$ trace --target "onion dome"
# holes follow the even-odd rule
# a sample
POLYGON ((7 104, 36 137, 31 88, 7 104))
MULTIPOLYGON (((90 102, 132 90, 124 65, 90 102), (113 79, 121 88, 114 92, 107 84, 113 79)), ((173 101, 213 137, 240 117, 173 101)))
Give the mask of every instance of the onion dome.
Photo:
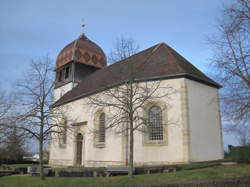
POLYGON ((99 68, 101 68, 105 67, 107 62, 105 54, 101 48, 96 44, 90 40, 83 34, 81 34, 78 38, 63 48, 60 52, 57 58, 56 63, 56 69, 57 69, 72 61, 76 62, 81 63, 99 68))

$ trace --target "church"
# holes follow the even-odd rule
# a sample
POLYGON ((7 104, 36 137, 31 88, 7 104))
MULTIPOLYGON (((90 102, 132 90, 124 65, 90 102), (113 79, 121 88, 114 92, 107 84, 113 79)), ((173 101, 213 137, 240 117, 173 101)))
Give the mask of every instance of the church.
MULTIPOLYGON (((65 117, 60 123, 74 130, 66 130, 58 136, 53 136, 50 145, 50 155, 49 164, 53 166, 70 166, 103 167, 110 165, 126 165, 128 161, 128 136, 105 130, 113 113, 105 107, 94 107, 86 101, 93 95, 101 97, 105 91, 119 86, 123 86, 132 70, 134 79, 141 84, 148 82, 159 82, 176 90, 169 100, 168 96, 146 101, 141 112, 146 115, 150 124, 150 129, 146 132, 134 131, 134 166, 184 163, 222 159, 224 155, 220 114, 219 96, 218 91, 221 86, 203 73, 177 52, 165 43, 158 44, 111 65, 107 65, 107 58, 101 47, 89 39, 85 34, 81 34, 78 38, 67 45, 61 50, 57 58, 55 71, 56 75, 56 81, 54 89, 54 100, 53 109, 63 109, 65 117), (169 120, 175 121, 175 125, 162 125, 169 120), (128 69, 128 61, 133 65, 128 69)), ((162 86, 157 92, 166 92, 162 86)))

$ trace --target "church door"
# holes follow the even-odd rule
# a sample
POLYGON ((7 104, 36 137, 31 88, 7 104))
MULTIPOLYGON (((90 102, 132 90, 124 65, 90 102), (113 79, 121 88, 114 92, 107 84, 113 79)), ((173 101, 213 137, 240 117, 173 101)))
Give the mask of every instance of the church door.
POLYGON ((82 134, 78 133, 76 139, 76 150, 77 148, 76 153, 76 165, 82 165, 82 152, 83 142, 83 138, 82 134))

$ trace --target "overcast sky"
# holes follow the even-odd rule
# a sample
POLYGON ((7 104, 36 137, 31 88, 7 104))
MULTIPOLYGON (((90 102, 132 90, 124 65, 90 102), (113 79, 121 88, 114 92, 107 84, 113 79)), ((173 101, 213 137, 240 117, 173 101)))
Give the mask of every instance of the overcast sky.
MULTIPOLYGON (((54 61, 59 52, 64 46, 78 37, 80 33, 81 20, 84 19, 85 29, 85 34, 93 41, 103 48, 106 54, 114 44, 117 38, 121 36, 133 38, 140 46, 141 50, 161 42, 165 42, 196 66, 204 72, 207 73, 209 59, 212 55, 210 48, 206 41, 207 36, 216 33, 216 26, 222 4, 230 3, 234 0, 127 0, 0 0, 0 55, 1 59, 0 64, 0 82, 4 88, 11 88, 11 84, 17 80, 27 68, 31 60, 43 57, 49 55, 54 61)), ((226 143, 231 143, 230 138, 226 138, 226 143)))

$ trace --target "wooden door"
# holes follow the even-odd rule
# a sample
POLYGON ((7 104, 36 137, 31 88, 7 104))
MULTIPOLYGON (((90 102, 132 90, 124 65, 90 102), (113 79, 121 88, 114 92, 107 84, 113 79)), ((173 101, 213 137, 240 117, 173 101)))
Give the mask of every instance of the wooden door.
POLYGON ((83 138, 82 134, 78 133, 80 134, 77 134, 76 141, 76 145, 77 143, 76 148, 77 148, 76 153, 76 164, 78 165, 82 165, 82 152, 83 142, 83 138))

